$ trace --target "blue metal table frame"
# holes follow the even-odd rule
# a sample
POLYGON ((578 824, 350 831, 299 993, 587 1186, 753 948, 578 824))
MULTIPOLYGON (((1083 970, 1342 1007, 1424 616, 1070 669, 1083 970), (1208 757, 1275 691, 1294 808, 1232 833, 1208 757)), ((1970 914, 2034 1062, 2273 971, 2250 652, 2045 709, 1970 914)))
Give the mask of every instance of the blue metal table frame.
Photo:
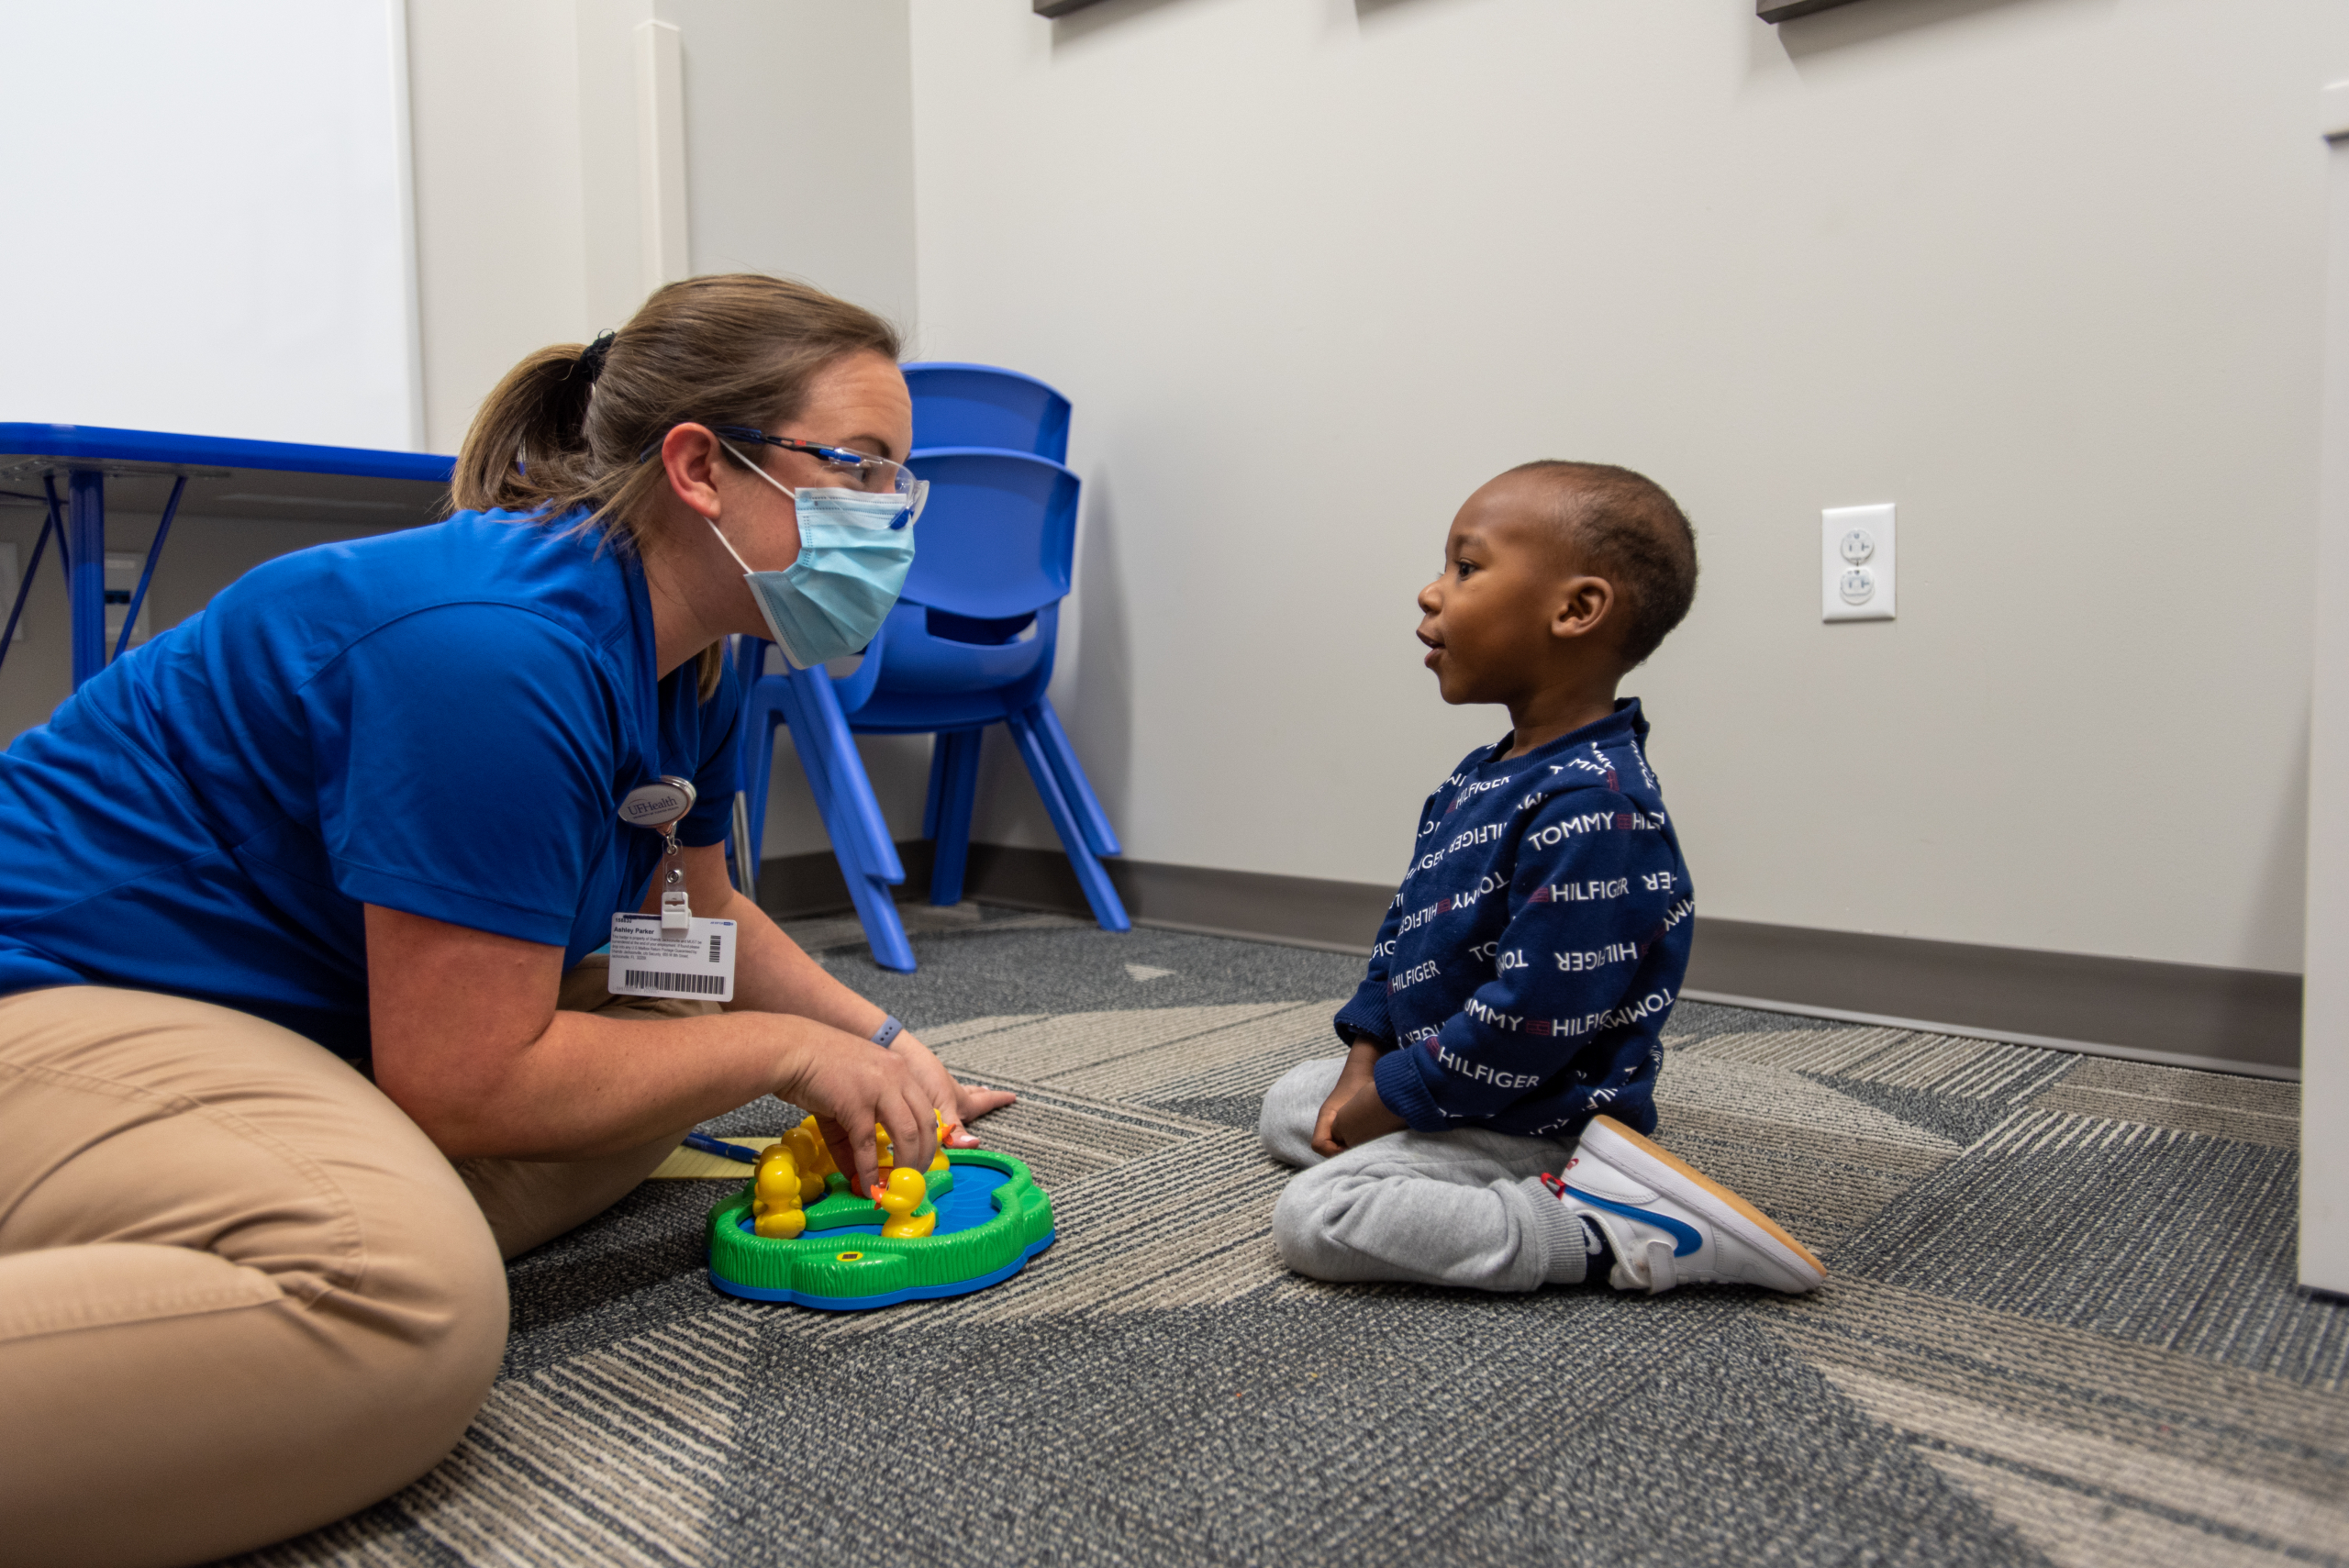
POLYGON ((282 474, 328 477, 347 492, 390 494, 394 501, 248 495, 239 499, 293 505, 382 506, 421 514, 434 504, 425 486, 446 488, 453 471, 453 459, 441 455, 174 434, 87 426, 0 423, 0 486, 39 475, 42 490, 46 516, 0 638, 0 661, 4 661, 44 550, 53 533, 59 542, 71 610, 72 682, 76 689, 126 649, 165 540, 192 479, 242 481, 282 474), (106 483, 109 475, 171 481, 171 489, 115 649, 105 647, 105 553, 106 483), (57 492, 61 473, 66 481, 66 497, 57 492))

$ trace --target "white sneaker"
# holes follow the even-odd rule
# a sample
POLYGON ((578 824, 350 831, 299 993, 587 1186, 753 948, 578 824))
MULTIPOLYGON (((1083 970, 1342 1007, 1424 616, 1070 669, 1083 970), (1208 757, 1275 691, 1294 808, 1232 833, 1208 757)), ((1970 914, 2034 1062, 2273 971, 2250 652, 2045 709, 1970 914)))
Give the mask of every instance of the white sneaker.
POLYGON ((1824 1281, 1827 1270, 1820 1261, 1751 1204, 1620 1123, 1602 1115, 1589 1122, 1562 1179, 1545 1175, 1544 1182, 1575 1215, 1603 1231, 1615 1257, 1609 1282, 1617 1289, 1660 1293, 1683 1284, 1744 1283, 1787 1294, 1808 1293, 1824 1281))

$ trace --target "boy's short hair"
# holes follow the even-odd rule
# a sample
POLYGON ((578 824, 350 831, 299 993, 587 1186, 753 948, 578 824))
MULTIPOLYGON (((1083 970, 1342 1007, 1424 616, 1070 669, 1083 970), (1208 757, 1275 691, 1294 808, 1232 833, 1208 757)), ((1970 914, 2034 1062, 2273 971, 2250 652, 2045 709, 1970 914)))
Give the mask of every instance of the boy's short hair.
POLYGON ((1519 465, 1509 473, 1540 474, 1551 480, 1557 502, 1555 519, 1572 548, 1599 574, 1607 577, 1627 602, 1629 624, 1620 647, 1626 670, 1644 662, 1687 615, 1694 599, 1698 570, 1694 531, 1684 513, 1665 491, 1639 473, 1608 464, 1542 459, 1519 465))

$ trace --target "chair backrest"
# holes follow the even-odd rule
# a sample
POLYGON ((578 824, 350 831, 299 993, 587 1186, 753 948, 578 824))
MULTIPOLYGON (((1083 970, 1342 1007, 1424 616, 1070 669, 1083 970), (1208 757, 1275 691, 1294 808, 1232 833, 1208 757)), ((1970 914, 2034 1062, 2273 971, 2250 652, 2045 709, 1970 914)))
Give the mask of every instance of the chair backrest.
POLYGON ((1068 399, 1046 384, 1019 373, 984 365, 954 362, 918 362, 902 366, 914 405, 914 442, 916 449, 988 448, 1030 453, 1065 462, 1071 406, 1068 399))
POLYGON ((1024 616, 1056 602, 1070 591, 1079 485, 1077 475, 1055 461, 1008 450, 964 448, 913 451, 907 462, 915 473, 930 484, 930 496, 918 524, 915 558, 904 586, 903 599, 964 617, 991 620, 1024 616))

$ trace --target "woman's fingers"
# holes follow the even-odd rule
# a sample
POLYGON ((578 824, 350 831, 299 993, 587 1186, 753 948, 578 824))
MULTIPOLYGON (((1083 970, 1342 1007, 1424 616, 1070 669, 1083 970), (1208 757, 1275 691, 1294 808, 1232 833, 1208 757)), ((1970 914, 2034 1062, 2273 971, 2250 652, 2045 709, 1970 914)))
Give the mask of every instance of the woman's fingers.
POLYGON ((1011 1102, 1011 1096, 997 1091, 978 1091, 980 1101, 974 1107, 971 1091, 962 1087, 939 1060, 913 1036, 900 1035, 890 1050, 903 1058, 926 1105, 935 1113, 931 1123, 943 1122, 941 1142, 949 1148, 977 1148, 979 1140, 969 1133, 963 1124, 972 1118, 1011 1102))
POLYGON ((925 1168, 934 1150, 934 1135, 925 1102, 904 1061, 888 1051, 834 1034, 824 1047, 814 1051, 784 1093, 814 1111, 835 1162, 860 1195, 869 1194, 879 1175, 875 1124, 886 1129, 898 1163, 918 1157, 925 1168))
POLYGON ((888 1132, 895 1163, 927 1170, 941 1141, 948 1147, 970 1148, 979 1143, 963 1127, 964 1121, 1014 1102, 1016 1096, 1005 1091, 961 1086, 925 1047, 907 1034, 886 1050, 824 1049, 815 1052, 800 1081, 785 1095, 814 1109, 836 1163, 862 1194, 869 1193, 880 1173, 873 1129, 876 1121, 888 1132))
POLYGON ((952 1086, 952 1107, 948 1111, 950 1132, 947 1141, 951 1148, 979 1148, 982 1140, 968 1131, 967 1122, 1017 1102, 1017 1095, 1010 1092, 957 1084, 952 1086))
POLYGON ((850 1178, 852 1190, 860 1195, 869 1195, 878 1177, 877 1145, 873 1130, 875 1118, 873 1115, 850 1113, 851 1119, 844 1124, 819 1116, 818 1124, 838 1168, 850 1178))
POLYGON ((885 1102, 880 1118, 890 1135, 894 1164, 925 1171, 936 1153, 936 1139, 933 1120, 926 1097, 910 1085, 885 1102))
POLYGON ((956 1087, 958 1108, 963 1120, 967 1121, 1016 1103, 1018 1096, 1011 1092, 958 1084, 956 1087))

